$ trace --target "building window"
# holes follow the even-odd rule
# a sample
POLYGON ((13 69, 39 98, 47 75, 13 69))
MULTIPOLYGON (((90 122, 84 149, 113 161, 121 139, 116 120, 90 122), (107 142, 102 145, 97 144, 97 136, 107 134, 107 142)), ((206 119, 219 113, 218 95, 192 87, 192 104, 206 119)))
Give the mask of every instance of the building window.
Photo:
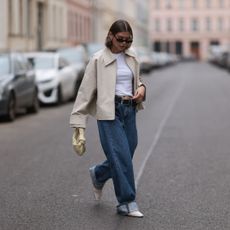
POLYGON ((156 9, 160 9, 160 0, 155 0, 155 7, 156 9))
POLYGON ((155 31, 159 32, 161 30, 160 19, 156 19, 155 22, 155 31))
POLYGON ((180 41, 176 41, 175 45, 176 47, 176 54, 178 55, 182 55, 183 53, 183 43, 180 41))
POLYGON ((207 31, 211 31, 211 20, 208 16, 208 18, 206 18, 206 29, 207 31))
POLYGON ((79 15, 80 31, 80 40, 83 40, 83 33, 84 35, 83 31, 84 33, 83 28, 83 16, 81 15, 79 15))
POLYGON ((220 42, 217 40, 212 40, 209 42, 210 46, 216 45, 220 45, 220 42))
POLYGON ((69 25, 70 31, 69 32, 71 40, 72 39, 74 38, 74 27, 75 29, 74 24, 74 15, 72 11, 69 11, 68 17, 69 15, 70 25, 69 23, 70 27, 69 25))
POLYGON ((169 53, 170 53, 170 42, 166 41, 168 42, 165 42, 166 52, 169 53))
POLYGON ((23 7, 23 1, 21 0, 19 2, 19 34, 22 35, 23 35, 23 18, 24 14, 23 7))
POLYGON ((184 9, 184 0, 179 0, 179 7, 180 9, 184 9))
POLYGON ((60 15, 59 18, 59 22, 61 26, 59 33, 59 37, 60 41, 64 40, 64 36, 63 29, 64 28, 63 25, 63 19, 62 21, 63 17, 63 8, 60 8, 60 13, 59 11, 60 15))
POLYGON ((197 8, 197 0, 192 0, 192 8, 195 9, 197 8))
POLYGON ((199 30, 199 26, 198 21, 197 19, 192 19, 191 24, 191 30, 194 31, 198 31, 199 30))
POLYGON ((80 17, 78 13, 75 13, 74 17, 75 19, 75 26, 74 24, 75 28, 75 38, 78 40, 80 40, 80 17))
POLYGON ((9 32, 10 34, 14 34, 14 26, 13 28, 14 24, 13 22, 14 20, 13 15, 14 17, 13 8, 12 0, 10 0, 9 3, 8 7, 9 7, 8 11, 9 13, 9 20, 8 18, 9 22, 9 32))
POLYGON ((168 9, 172 8, 172 4, 171 0, 165 0, 165 5, 167 9, 168 9))
POLYGON ((71 39, 71 15, 69 11, 67 14, 68 27, 67 28, 67 37, 69 38, 70 37, 71 39))
POLYGON ((223 18, 219 17, 218 20, 218 31, 223 31, 223 18))
POLYGON ((161 51, 161 42, 159 41, 155 41, 153 47, 154 51, 159 52, 161 51))
POLYGON ((184 31, 184 20, 185 19, 181 18, 179 20, 179 31, 184 31))
POLYGON ((168 32, 172 31, 172 23, 171 19, 167 19, 166 23, 166 27, 167 31, 170 31, 168 32))
POLYGON ((207 8, 211 8, 211 0, 206 0, 206 6, 207 8))
POLYGON ((219 0, 219 6, 220 8, 224 8, 224 0, 219 0))
POLYGON ((52 20, 53 24, 53 37, 55 41, 57 37, 57 35, 56 22, 55 24, 56 20, 56 7, 57 6, 53 5, 53 16, 52 20))
POLYGON ((32 2, 31 0, 27 0, 27 36, 30 37, 32 36, 32 27, 31 29, 32 25, 31 27, 32 23, 32 2))

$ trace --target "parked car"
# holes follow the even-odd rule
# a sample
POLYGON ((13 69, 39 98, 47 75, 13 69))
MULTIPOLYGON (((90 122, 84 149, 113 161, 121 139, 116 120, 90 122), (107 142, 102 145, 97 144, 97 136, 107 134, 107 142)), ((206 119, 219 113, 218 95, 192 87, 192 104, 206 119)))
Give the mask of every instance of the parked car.
POLYGON ((10 121, 14 120, 19 109, 25 109, 29 112, 33 113, 37 113, 39 110, 38 94, 38 90, 35 81, 35 74, 31 66, 24 56, 18 53, 12 52, 7 53, 1 53, 0 56, 0 115, 6 117, 10 121))
POLYGON ((230 51, 226 51, 222 53, 220 59, 219 58, 219 63, 218 63, 220 67, 221 67, 225 68, 229 70, 230 66, 230 62, 229 64, 230 60, 230 51))
POLYGON ((62 58, 58 53, 52 52, 38 52, 34 53, 27 53, 25 54, 28 59, 32 64, 35 70, 36 76, 36 81, 38 88, 39 94, 38 92, 38 97, 41 103, 46 104, 60 104, 65 101, 72 99, 76 94, 75 86, 76 84, 76 74, 75 70, 66 59, 62 58))
POLYGON ((175 63, 179 62, 179 57, 175 54, 173 54, 165 52, 159 52, 153 51, 152 50, 151 55, 153 62, 153 68, 159 68, 174 64, 177 64, 175 63))
POLYGON ((151 54, 152 61, 153 63, 153 67, 154 69, 158 68, 162 66, 161 64, 160 53, 158 52, 152 51, 151 54))
POLYGON ((58 49, 57 52, 60 56, 66 59, 75 70, 76 72, 76 76, 74 85, 75 85, 75 98, 77 94, 79 88, 83 77, 87 61, 87 54, 85 49, 83 45, 78 45, 78 46, 62 48, 58 49))
POLYGON ((228 51, 226 59, 226 67, 229 73, 230 73, 230 51, 228 51))
POLYGON ((148 73, 152 70, 154 65, 150 50, 146 47, 142 46, 139 46, 134 48, 136 52, 139 59, 140 65, 140 73, 148 73))
POLYGON ((222 63, 223 53, 227 51, 227 47, 225 46, 217 45, 213 45, 209 47, 208 52, 208 61, 213 64, 220 66, 222 65, 222 63))
POLYGON ((101 49, 105 47, 105 45, 101 43, 97 43, 91 42, 93 43, 85 43, 84 45, 87 55, 87 60, 89 60, 93 55, 95 53, 101 49))

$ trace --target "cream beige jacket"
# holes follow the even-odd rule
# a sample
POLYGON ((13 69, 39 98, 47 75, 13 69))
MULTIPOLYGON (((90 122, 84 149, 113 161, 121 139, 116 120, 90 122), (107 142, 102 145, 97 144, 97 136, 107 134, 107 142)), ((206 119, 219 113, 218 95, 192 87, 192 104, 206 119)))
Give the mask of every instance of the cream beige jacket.
MULTIPOLYGON (((87 66, 85 72, 83 79, 76 98, 70 118, 70 127, 84 127, 85 129, 88 115, 92 115, 94 117, 99 120, 115 120, 115 105, 114 100, 115 96, 116 74, 116 58, 114 54, 107 48, 99 51, 92 57, 87 66)), ((139 75, 139 64, 137 60, 136 56, 133 50, 129 49, 125 51, 126 57, 126 62, 130 69, 132 70, 134 78, 133 87, 134 92, 141 83, 139 75)), ((138 110, 143 108, 142 103, 137 105, 137 110, 138 110)))

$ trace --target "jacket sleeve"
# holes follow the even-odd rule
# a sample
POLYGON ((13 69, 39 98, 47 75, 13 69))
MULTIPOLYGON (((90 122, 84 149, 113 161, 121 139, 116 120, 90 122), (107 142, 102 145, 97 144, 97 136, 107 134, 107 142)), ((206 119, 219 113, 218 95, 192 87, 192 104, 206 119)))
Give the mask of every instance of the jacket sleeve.
POLYGON ((87 118, 89 114, 95 114, 96 94, 96 87, 97 83, 96 81, 97 77, 96 64, 96 59, 92 58, 89 62, 86 68, 80 87, 70 116, 70 127, 74 128, 79 127, 86 128, 87 118))

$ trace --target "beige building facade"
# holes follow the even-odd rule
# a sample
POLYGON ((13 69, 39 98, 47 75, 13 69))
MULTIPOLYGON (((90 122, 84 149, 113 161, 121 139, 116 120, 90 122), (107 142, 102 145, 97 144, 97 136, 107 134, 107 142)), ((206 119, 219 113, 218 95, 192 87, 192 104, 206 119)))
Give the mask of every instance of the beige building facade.
POLYGON ((8 6, 8 0, 2 0, 0 3, 1 3, 0 12, 0 51, 3 50, 5 50, 8 45, 8 15, 8 11, 6 10, 8 6))
POLYGON ((42 23, 44 37, 43 38, 43 49, 48 50, 54 50, 65 45, 65 43, 67 36, 67 6, 65 1, 63 0, 48 0, 50 1, 46 1, 46 8, 44 14, 43 19, 45 23, 42 23))
POLYGON ((90 0, 66 0, 67 6, 67 44, 70 45, 75 45, 92 41, 92 23, 93 19, 92 8, 92 1, 90 0))
POLYGON ((0 51, 12 50, 25 52, 30 51, 51 50, 55 50, 61 47, 76 45, 81 43, 94 42, 104 43, 106 35, 111 24, 118 19, 125 19, 129 21, 133 29, 134 35, 134 44, 139 45, 149 45, 148 20, 149 0, 114 0, 110 1, 106 0, 0 0, 0 29, 0 51))
POLYGON ((42 30, 41 23, 44 19, 43 18, 43 12, 45 9, 45 0, 0 0, 1 8, 0 7, 2 21, 1 19, 0 23, 1 28, 0 33, 0 50, 6 50, 27 51, 36 49, 39 47, 39 43, 42 43, 44 34, 42 30))
POLYGON ((92 13, 91 0, 0 0, 1 9, 0 10, 0 51, 12 50, 19 51, 53 50, 63 46, 74 45, 83 42, 83 41, 88 42, 90 39, 92 28, 89 28, 91 24, 91 15, 92 13))
POLYGON ((230 0, 152 0, 150 7, 150 28, 152 47, 154 51, 165 51, 171 53, 175 53, 184 57, 194 57, 203 60, 207 58, 208 50, 211 45, 217 45, 230 46, 230 0))

